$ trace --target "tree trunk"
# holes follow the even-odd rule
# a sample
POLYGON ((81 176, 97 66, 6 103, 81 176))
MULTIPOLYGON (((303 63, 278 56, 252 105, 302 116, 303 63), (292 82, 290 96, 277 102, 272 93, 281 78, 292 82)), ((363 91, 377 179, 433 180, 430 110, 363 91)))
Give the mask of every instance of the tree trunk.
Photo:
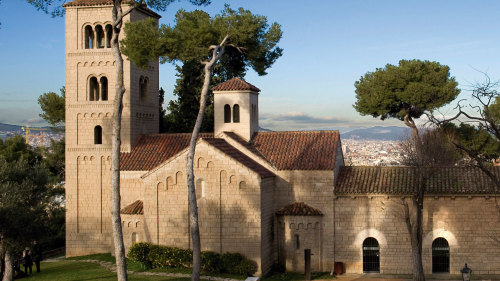
POLYGON ((420 195, 422 194, 412 195, 412 199, 411 216, 407 202, 403 199, 404 210, 405 216, 405 220, 410 238, 411 243, 413 266, 413 281, 425 281, 425 277, 423 268, 422 257, 422 209, 423 205, 421 200, 424 197, 420 195))
POLYGON ((406 125, 412 129, 412 137, 414 138, 418 138, 418 129, 415 124, 414 121, 410 115, 410 113, 407 113, 404 118, 404 124, 406 125))
POLYGON ((201 93, 200 102, 200 106, 195 125, 191 136, 189 150, 187 156, 187 165, 186 163, 188 194, 189 214, 193 251, 192 281, 200 281, 201 263, 201 246, 198 219, 198 208, 196 200, 196 195, 194 179, 194 158, 196 145, 203 119, 207 101, 207 95, 210 83, 213 67, 224 53, 224 45, 228 37, 227 35, 223 40, 219 46, 212 46, 213 50, 213 54, 212 58, 209 62, 205 62, 204 71, 204 81, 201 93))
POLYGON ((121 137, 121 119, 123 106, 122 102, 125 89, 123 79, 123 61, 119 45, 119 35, 121 30, 123 13, 122 13, 121 0, 114 0, 112 14, 114 28, 111 43, 111 49, 116 62, 116 74, 115 97, 113 107, 112 149, 111 154, 112 161, 111 166, 111 214, 116 263, 117 277, 117 281, 124 281, 128 280, 126 265, 125 251, 121 221, 120 210, 120 159, 121 137))
POLYGON ((6 250, 5 253, 5 270, 3 276, 2 281, 12 281, 14 276, 13 265, 13 260, 11 254, 9 250, 6 250))

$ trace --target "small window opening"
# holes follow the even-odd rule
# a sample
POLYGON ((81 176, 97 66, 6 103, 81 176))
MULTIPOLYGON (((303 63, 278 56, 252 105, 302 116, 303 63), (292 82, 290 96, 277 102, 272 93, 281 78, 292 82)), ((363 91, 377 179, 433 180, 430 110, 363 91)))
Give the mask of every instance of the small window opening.
POLYGON ((432 273, 450 273, 450 250, 448 242, 445 238, 440 237, 434 240, 432 244, 432 273))
POLYGON ((101 77, 100 80, 100 87, 101 91, 100 92, 101 100, 105 101, 108 100, 108 81, 106 77, 101 77))
POLYGON ((84 30, 85 50, 86 49, 91 49, 93 48, 94 38, 94 34, 93 30, 91 26, 86 26, 84 30))
POLYGON ((240 114, 239 105, 237 104, 236 103, 233 107, 233 122, 235 123, 239 123, 240 121, 240 114))
POLYGON ((94 129, 94 144, 102 144, 102 127, 100 126, 96 126, 94 129))
POLYGON ((206 188, 207 190, 206 181, 199 179, 197 182, 195 190, 196 194, 197 201, 198 200, 202 198, 205 198, 206 194, 206 188))
POLYGON ((96 77, 91 77, 89 80, 89 101, 95 101, 99 100, 99 85, 96 77))
POLYGON ((113 32, 112 28, 113 27, 109 24, 105 26, 106 40, 106 48, 110 48, 111 46, 111 40, 113 32))
POLYGON ((374 237, 369 237, 364 240, 362 248, 363 248, 363 273, 380 273, 380 249, 378 241, 374 237))
POLYGON ((295 235, 295 246, 298 251, 300 248, 300 239, 299 235, 295 235))
POLYGON ((139 238, 137 233, 133 232, 131 235, 131 240, 132 244, 139 242, 139 238))
POLYGON ((104 48, 105 46, 105 36, 104 31, 101 25, 97 25, 95 28, 96 38, 96 48, 104 48))
POLYGON ((227 103, 224 107, 224 123, 230 123, 231 121, 231 109, 229 105, 227 103))
POLYGON ((146 100, 147 96, 148 78, 146 77, 141 76, 140 79, 139 84, 140 98, 142 101, 146 100))

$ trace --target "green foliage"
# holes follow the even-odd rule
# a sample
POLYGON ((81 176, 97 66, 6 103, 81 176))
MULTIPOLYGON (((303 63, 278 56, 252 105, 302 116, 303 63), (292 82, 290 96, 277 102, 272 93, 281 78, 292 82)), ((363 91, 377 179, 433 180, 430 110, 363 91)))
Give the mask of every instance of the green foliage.
POLYGON ((236 267, 242 262, 244 258, 242 254, 236 253, 232 253, 226 252, 228 253, 224 253, 221 257, 221 263, 224 270, 225 271, 229 273, 234 273, 236 267))
MULTIPOLYGON (((282 35, 280 27, 276 22, 269 26, 265 17, 251 14, 251 12, 240 8, 236 11, 226 6, 225 10, 213 18, 203 11, 187 12, 181 9, 176 16, 176 25, 172 27, 162 25, 159 29, 154 19, 125 24, 126 38, 121 41, 123 46, 122 50, 133 62, 141 67, 146 67, 150 61, 154 61, 161 57, 161 63, 178 61, 182 62, 182 66, 177 66, 178 77, 174 94, 178 99, 169 102, 167 109, 169 113, 165 115, 164 121, 160 128, 160 132, 191 132, 198 112, 201 89, 203 84, 203 69, 200 61, 207 60, 210 53, 209 46, 220 43, 225 35, 229 35, 229 44, 225 49, 225 54, 214 68, 210 83, 213 85, 221 83, 235 77, 244 77, 249 66, 261 75, 266 75, 265 70, 271 66, 282 53, 282 49, 276 46, 282 35)), ((207 99, 206 117, 201 128, 202 132, 213 132, 213 94, 209 91, 207 99)))
POLYGON ((460 123, 458 126, 452 123, 448 123, 444 126, 445 129, 454 133, 455 138, 454 140, 457 145, 468 153, 472 157, 476 156, 485 160, 493 160, 500 157, 500 142, 482 126, 475 126, 465 123, 460 123))
POLYGON ((235 56, 236 62, 247 67, 251 67, 261 75, 266 75, 265 70, 271 66, 282 54, 282 49, 276 46, 282 35, 280 26, 275 22, 269 27, 266 17, 254 15, 249 11, 241 8, 236 11, 227 6, 224 10, 213 18, 205 12, 198 10, 190 12, 179 10, 176 15, 176 25, 172 27, 163 25, 158 29, 156 21, 152 19, 127 23, 125 27, 126 38, 122 40, 122 52, 137 65, 143 68, 148 66, 149 61, 155 61, 160 57, 161 62, 185 61, 198 61, 205 60, 210 54, 209 46, 219 44, 225 36, 229 36, 227 50, 232 51, 242 50, 240 57, 235 56))
POLYGON ((150 244, 141 242, 139 243, 134 243, 130 248, 127 257, 132 260, 140 263, 144 265, 145 268, 152 268, 152 264, 148 258, 150 250, 150 244))
POLYGON ((402 120, 407 113, 412 118, 418 118, 426 111, 431 111, 440 107, 454 100, 461 91, 457 88, 458 83, 450 75, 448 66, 435 62, 416 60, 400 60, 398 66, 388 64, 383 68, 379 68, 374 72, 369 72, 360 78, 360 80, 355 82, 357 100, 354 107, 357 111, 363 115, 370 115, 374 117, 380 117, 383 121, 387 118, 396 118, 402 120))
POLYGON ((51 174, 51 181, 53 184, 57 184, 65 180, 65 138, 60 139, 59 141, 53 140, 50 141, 50 147, 46 148, 41 148, 41 152, 43 156, 43 161, 49 170, 51 174))
POLYGON ((45 93, 38 97, 38 102, 43 112, 38 115, 49 123, 54 127, 57 127, 63 125, 65 121, 65 87, 63 86, 60 90, 60 96, 53 92, 45 93))
POLYGON ((8 162, 13 162, 17 161, 21 159, 25 159, 27 161, 31 164, 42 161, 42 155, 37 151, 32 150, 28 144, 26 144, 25 139, 20 135, 16 135, 3 141, 0 138, 0 155, 8 162))
MULTIPOLYGON (((192 251, 188 249, 183 249, 158 245, 147 243, 136 243, 130 248, 127 257, 133 261, 141 263, 146 268, 187 268, 191 267, 192 255, 192 251)), ((226 253, 222 255, 214 252, 206 251, 201 253, 201 267, 204 272, 211 273, 228 273, 232 274, 250 276, 256 272, 257 268, 256 263, 246 258, 242 255, 237 253, 226 253)))
POLYGON ((22 158, 12 161, 8 161, 0 155, 0 232, 2 236, 2 246, 14 250, 29 244, 33 239, 37 239, 43 229, 44 222, 48 215, 46 208, 48 204, 48 171, 37 162, 30 164, 26 159, 22 158))
POLYGON ((47 166, 46 158, 42 158, 41 154, 27 145, 21 136, 15 136, 3 142, 0 139, 0 230, 6 239, 6 243, 13 247, 27 245, 34 239, 39 240, 42 246, 46 249, 63 246, 65 239, 65 210, 59 204, 64 196, 64 189, 58 186, 53 188, 52 175, 47 166))
POLYGON ((209 251, 205 251, 201 253, 201 264, 202 264, 201 268, 204 272, 213 273, 220 273, 222 270, 221 259, 221 255, 218 253, 209 251))

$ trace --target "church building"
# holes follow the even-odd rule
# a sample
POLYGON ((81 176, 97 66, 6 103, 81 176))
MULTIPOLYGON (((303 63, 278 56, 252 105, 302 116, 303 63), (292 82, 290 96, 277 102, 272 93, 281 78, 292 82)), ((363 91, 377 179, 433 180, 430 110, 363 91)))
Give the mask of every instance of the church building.
MULTIPOLYGON (((239 252, 258 263, 258 275, 268 274, 275 263, 291 271, 304 271, 304 249, 311 249, 312 271, 331 271, 335 262, 342 262, 347 273, 411 274, 412 270, 411 244, 403 216, 401 199, 412 194, 415 187, 415 173, 410 167, 345 167, 339 131, 293 131, 259 132, 259 88, 239 78, 235 78, 211 88, 214 94, 214 133, 200 133, 195 154, 195 176, 202 249, 220 253, 239 252)), ((67 257, 113 251, 110 211, 110 172, 112 123, 111 118, 115 84, 115 62, 110 48, 112 0, 75 0, 65 4, 66 20, 66 251, 67 257)), ((121 175, 122 222, 126 248, 139 241, 186 248, 191 248, 185 167, 190 134, 158 134, 159 62, 152 63, 147 70, 142 70, 126 59, 124 65, 125 94, 122 120, 121 175)), ((500 274, 500 215, 492 182, 480 171, 474 168, 442 167, 430 180, 424 210, 423 264, 425 272, 458 274, 466 262, 477 274, 500 274)), ((142 5, 126 16, 124 21, 136 21, 149 17, 160 19, 159 15, 142 5)))

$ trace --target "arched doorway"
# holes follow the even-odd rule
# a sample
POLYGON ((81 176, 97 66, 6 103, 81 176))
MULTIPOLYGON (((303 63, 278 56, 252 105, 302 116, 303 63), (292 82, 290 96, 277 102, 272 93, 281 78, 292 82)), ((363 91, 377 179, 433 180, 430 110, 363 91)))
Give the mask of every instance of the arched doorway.
POLYGON ((380 249, 378 241, 374 237, 369 237, 364 240, 363 245, 363 273, 380 273, 380 249))
POLYGON ((444 238, 441 237, 434 240, 432 244, 432 273, 450 273, 450 250, 448 241, 444 238))

